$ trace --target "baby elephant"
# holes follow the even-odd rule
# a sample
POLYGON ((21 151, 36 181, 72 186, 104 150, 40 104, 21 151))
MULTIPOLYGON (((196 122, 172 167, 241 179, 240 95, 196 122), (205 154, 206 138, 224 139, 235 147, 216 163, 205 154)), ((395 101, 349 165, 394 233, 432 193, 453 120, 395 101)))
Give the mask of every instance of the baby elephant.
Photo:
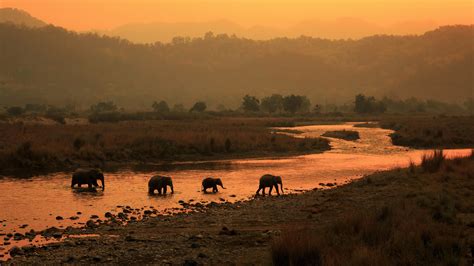
POLYGON ((271 196, 271 194, 273 187, 275 187, 277 194, 280 195, 279 191, 278 184, 280 184, 282 193, 283 193, 283 189, 282 180, 280 176, 276 176, 268 174, 264 174, 260 179, 259 188, 256 193, 258 196, 261 189, 262 191, 263 189, 263 195, 265 195, 265 189, 266 187, 270 187, 269 193, 271 196))
POLYGON ((214 178, 208 177, 210 178, 205 178, 202 182, 202 188, 204 193, 208 193, 207 192, 206 190, 209 188, 213 188, 213 193, 219 192, 218 191, 217 185, 221 186, 224 189, 222 182, 220 178, 214 178))
POLYGON ((93 168, 80 168, 75 171, 72 176, 71 184, 71 188, 72 188, 76 185, 80 188, 83 184, 88 185, 89 190, 93 188, 91 187, 97 187, 99 186, 97 181, 100 180, 102 184, 102 190, 105 190, 105 187, 104 176, 101 170, 93 168))
POLYGON ((162 190, 164 195, 167 193, 167 186, 170 186, 171 190, 171 193, 174 193, 172 180, 171 177, 157 175, 152 177, 151 177, 148 183, 149 193, 150 194, 154 194, 154 190, 158 190, 158 194, 162 194, 162 190))

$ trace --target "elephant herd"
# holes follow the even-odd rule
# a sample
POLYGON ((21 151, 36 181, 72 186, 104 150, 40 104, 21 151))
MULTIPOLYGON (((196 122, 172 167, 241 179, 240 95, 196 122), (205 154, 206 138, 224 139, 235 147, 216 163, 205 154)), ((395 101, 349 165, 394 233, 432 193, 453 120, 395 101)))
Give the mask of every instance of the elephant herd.
MULTIPOLYGON (((105 190, 105 185, 104 176, 101 170, 93 168, 89 169, 78 169, 72 174, 71 189, 76 185, 79 187, 86 184, 90 190, 94 187, 99 187, 98 180, 101 180, 102 190, 105 190)), ((167 194, 167 188, 170 187, 172 193, 174 193, 172 178, 168 176, 155 175, 151 177, 148 183, 148 190, 149 194, 154 194, 154 192, 158 190, 158 194, 167 194)), ((280 195, 278 184, 280 186, 282 194, 283 192, 282 177, 266 174, 259 179, 259 187, 256 194, 259 195, 261 190, 264 196, 265 194, 265 188, 269 188, 269 193, 270 195, 274 186, 278 195, 280 195)), ((207 194, 207 189, 212 188, 212 192, 214 193, 218 192, 218 185, 224 189, 225 189, 221 179, 208 177, 202 180, 202 191, 207 194)))

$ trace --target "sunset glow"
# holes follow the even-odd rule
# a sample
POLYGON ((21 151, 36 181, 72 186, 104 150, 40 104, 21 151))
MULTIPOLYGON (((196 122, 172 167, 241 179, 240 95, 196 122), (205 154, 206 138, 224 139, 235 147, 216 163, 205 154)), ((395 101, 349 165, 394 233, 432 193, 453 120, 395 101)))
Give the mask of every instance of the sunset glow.
MULTIPOLYGON (((333 20, 346 17, 358 18, 384 25, 410 21, 429 21, 437 25, 454 24, 472 24, 472 15, 473 5, 471 0, 457 0, 453 1, 437 0, 388 0, 384 1, 368 0, 338 0, 326 1, 280 0, 276 1, 264 0, 253 1, 245 0, 222 1, 210 0, 206 1, 186 0, 165 1, 161 0, 42 0, 35 1, 26 0, 1 0, 0 7, 12 7, 22 9, 49 23, 75 30, 108 29, 129 23, 166 22, 196 22, 222 19, 226 19, 248 27, 256 25, 261 25, 284 28, 306 20, 333 20)), ((408 24, 406 30, 411 30, 408 24)))

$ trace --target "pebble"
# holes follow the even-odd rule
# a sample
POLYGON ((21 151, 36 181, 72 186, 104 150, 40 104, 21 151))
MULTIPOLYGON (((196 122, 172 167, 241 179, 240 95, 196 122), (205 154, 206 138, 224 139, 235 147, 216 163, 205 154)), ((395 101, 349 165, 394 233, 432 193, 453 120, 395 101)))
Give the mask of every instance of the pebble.
POLYGON ((56 216, 56 220, 63 220, 63 217, 61 216, 56 216))
POLYGON ((95 215, 91 215, 90 218, 91 219, 98 219, 99 217, 100 216, 93 214, 95 215))
POLYGON ((13 246, 9 251, 10 255, 13 256, 23 255, 24 253, 22 249, 17 246, 13 246))

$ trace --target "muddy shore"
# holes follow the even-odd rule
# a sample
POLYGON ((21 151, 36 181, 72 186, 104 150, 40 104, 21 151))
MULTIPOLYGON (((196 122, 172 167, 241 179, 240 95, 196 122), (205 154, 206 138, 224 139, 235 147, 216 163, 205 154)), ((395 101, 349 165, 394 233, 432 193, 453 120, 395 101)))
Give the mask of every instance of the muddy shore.
MULTIPOLYGON (((385 204, 403 200, 411 202, 425 201, 441 193, 456 194, 455 199, 458 204, 455 223, 445 224, 451 228, 462 231, 463 242, 469 243, 474 241, 474 202, 469 200, 474 193, 472 179, 474 175, 473 158, 459 162, 456 161, 440 173, 423 173, 416 169, 400 169, 372 174, 354 182, 333 189, 315 190, 299 194, 287 194, 280 196, 257 197, 251 200, 233 203, 212 203, 205 206, 193 203, 181 203, 185 208, 192 209, 193 213, 182 213, 170 216, 145 217, 142 221, 132 221, 125 226, 121 226, 108 222, 100 224, 90 224, 82 229, 73 229, 67 234, 94 234, 89 237, 72 238, 42 247, 30 247, 14 250, 14 258, 5 264, 47 264, 70 263, 84 264, 95 263, 118 264, 183 264, 187 265, 206 264, 271 264, 271 246, 273 239, 289 228, 305 228, 313 232, 318 232, 350 213, 374 209, 385 204), (449 180, 442 178, 447 170, 449 174, 449 180)), ((462 249, 462 261, 467 262, 472 259, 472 251, 462 249)))

